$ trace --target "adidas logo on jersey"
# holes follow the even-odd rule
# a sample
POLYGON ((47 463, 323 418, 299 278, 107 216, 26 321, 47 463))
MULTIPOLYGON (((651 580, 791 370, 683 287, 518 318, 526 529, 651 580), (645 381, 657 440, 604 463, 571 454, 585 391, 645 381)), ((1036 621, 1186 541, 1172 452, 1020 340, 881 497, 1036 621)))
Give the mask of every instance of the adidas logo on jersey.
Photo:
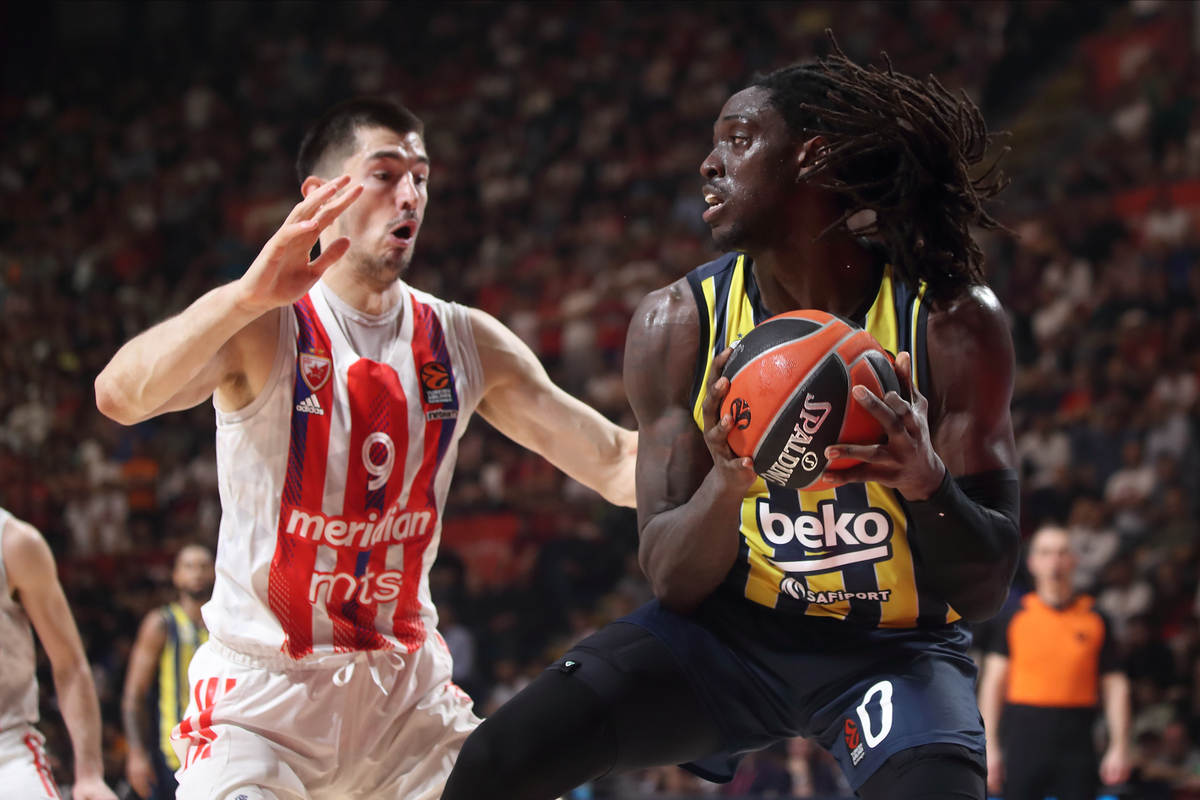
POLYGON ((317 400, 316 395, 310 395, 295 406, 295 410, 300 412, 318 415, 324 415, 324 411, 317 400))

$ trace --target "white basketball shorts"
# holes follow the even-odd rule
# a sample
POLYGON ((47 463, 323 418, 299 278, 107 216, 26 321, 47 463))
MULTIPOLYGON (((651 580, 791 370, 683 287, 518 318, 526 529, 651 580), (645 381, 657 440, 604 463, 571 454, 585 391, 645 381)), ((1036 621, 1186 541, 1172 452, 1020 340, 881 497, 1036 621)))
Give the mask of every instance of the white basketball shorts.
POLYGON ((470 698, 451 682, 451 658, 442 638, 435 631, 414 654, 358 653, 335 659, 330 665, 269 669, 210 640, 198 649, 189 666, 191 697, 186 718, 172 732, 172 743, 180 762, 178 800, 325 800, 361 798, 420 800, 438 798, 463 742, 480 721, 472 714, 470 698))
POLYGON ((30 725, 24 724, 0 732, 0 796, 14 800, 61 800, 44 748, 44 737, 30 725))

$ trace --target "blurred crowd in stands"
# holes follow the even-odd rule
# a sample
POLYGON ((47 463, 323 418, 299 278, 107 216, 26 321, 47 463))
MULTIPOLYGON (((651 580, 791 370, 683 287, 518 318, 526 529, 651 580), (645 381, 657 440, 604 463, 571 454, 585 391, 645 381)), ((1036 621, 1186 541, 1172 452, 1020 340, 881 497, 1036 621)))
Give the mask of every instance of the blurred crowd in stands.
MULTIPOLYGON (((1113 621, 1134 687, 1142 788, 1200 787, 1200 537, 1198 533, 1200 372, 1200 61, 1195 54, 1194 4, 1007 2, 676 4, 391 3, 370 0, 337 6, 317 3, 74 3, 32 12, 25 42, 10 34, 0 107, 0 503, 49 536, 87 646, 103 705, 109 778, 123 780, 118 701, 126 660, 141 615, 169 598, 171 554, 186 540, 214 544, 219 516, 211 411, 207 405, 125 429, 96 412, 91 381, 123 341, 243 271, 298 198, 293 158, 306 126, 333 102, 364 93, 400 98, 424 119, 433 163, 429 209, 408 282, 491 312, 517 332, 543 360, 556 381, 625 426, 635 427, 620 377, 629 315, 643 296, 711 258, 698 174, 716 112, 752 75, 824 53, 828 26, 849 56, 864 62, 886 50, 898 69, 937 78, 979 101, 992 124, 1012 129, 1011 191, 997 213, 1021 238, 981 234, 992 284, 1011 315, 1019 368, 1013 413, 1023 477, 1023 528, 1055 520, 1068 526, 1081 554, 1078 581, 1113 621)), ((489 714, 569 645, 652 596, 636 560, 636 521, 475 420, 462 442, 442 550, 430 579, 459 682, 489 714)), ((810 743, 798 740, 747 758, 734 783, 718 790, 675 769, 640 772, 581 790, 579 796, 711 793, 813 796, 845 794, 846 784, 832 760, 810 743)), ((44 727, 58 766, 70 755, 43 667, 44 727)))

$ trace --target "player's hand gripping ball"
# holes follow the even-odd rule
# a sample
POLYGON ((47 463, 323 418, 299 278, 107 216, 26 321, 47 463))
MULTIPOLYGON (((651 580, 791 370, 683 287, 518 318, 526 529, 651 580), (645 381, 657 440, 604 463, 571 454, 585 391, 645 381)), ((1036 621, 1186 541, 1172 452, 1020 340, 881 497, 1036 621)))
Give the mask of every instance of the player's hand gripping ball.
POLYGON ((825 471, 837 471, 862 462, 842 457, 829 463, 824 450, 836 444, 880 444, 887 440, 881 424, 850 394, 855 385, 863 385, 880 399, 890 391, 900 391, 891 357, 870 334, 852 323, 825 312, 804 309, 769 318, 737 342, 721 374, 731 382, 720 409, 720 416, 731 414, 734 424, 727 441, 737 455, 752 458, 754 471, 767 481, 791 489, 826 490, 838 484, 819 480, 825 471))

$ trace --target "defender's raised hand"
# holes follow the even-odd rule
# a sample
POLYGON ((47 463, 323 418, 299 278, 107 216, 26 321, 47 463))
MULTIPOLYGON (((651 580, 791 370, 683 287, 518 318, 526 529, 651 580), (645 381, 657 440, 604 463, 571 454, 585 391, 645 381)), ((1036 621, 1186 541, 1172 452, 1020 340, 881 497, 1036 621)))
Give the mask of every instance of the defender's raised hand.
POLYGON ((912 401, 908 402, 896 392, 889 392, 881 399, 862 386, 855 387, 852 393, 854 399, 879 421, 888 437, 886 444, 874 445, 839 444, 826 449, 826 457, 830 459, 845 457, 865 462, 845 469, 827 471, 822 480, 827 483, 862 482, 873 481, 898 490, 907 500, 921 501, 929 498, 942 483, 946 468, 932 446, 928 421, 928 402, 918 389, 913 379, 911 353, 901 353, 896 359, 896 373, 902 384, 907 384, 912 401))
POLYGON ((349 237, 340 237, 328 245, 316 259, 310 261, 309 256, 320 235, 364 191, 361 183, 342 192, 351 182, 350 175, 345 175, 320 185, 295 206, 281 227, 266 244, 239 283, 242 304, 261 313, 271 309, 292 304, 305 295, 328 268, 345 254, 350 245, 349 237))

